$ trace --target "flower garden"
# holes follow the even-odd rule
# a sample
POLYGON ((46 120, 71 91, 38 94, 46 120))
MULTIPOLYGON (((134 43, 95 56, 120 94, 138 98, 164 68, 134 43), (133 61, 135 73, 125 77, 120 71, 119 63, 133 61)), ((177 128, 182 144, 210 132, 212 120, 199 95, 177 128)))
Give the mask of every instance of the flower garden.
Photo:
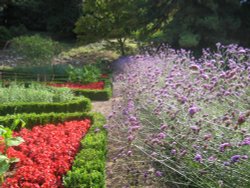
POLYGON ((250 57, 250 50, 236 45, 224 46, 218 43, 216 51, 204 49, 201 58, 194 58, 190 51, 172 49, 166 46, 159 52, 155 53, 123 57, 116 63, 123 70, 113 75, 120 99, 112 103, 112 111, 107 120, 107 124, 104 116, 98 113, 90 112, 92 107, 91 102, 107 100, 111 98, 113 87, 109 75, 103 75, 93 67, 70 69, 67 81, 50 80, 50 81, 18 80, 7 83, 3 81, 0 90, 0 129, 1 137, 0 141, 1 187, 6 188, 24 188, 89 187, 105 188, 110 174, 123 175, 124 181, 118 185, 140 187, 153 186, 158 187, 185 188, 240 187, 249 188, 250 124, 250 71, 249 67, 250 57), (115 155, 111 155, 107 158, 108 148, 114 150, 115 155), (115 144, 114 148, 106 146, 109 132, 109 144, 115 144), (113 173, 105 164, 111 161, 113 173), (87 76, 82 76, 83 71, 87 76))
POLYGON ((51 0, 0 0, 0 188, 250 188, 250 0, 211 0, 207 1, 195 0, 190 1, 164 0, 51 0))
POLYGON ((104 76, 100 74, 94 76, 89 73, 88 78, 94 82, 83 83, 79 80, 75 81, 69 78, 69 82, 46 82, 14 80, 6 82, 2 80, 0 91, 1 100, 0 111, 0 166, 1 183, 0 187, 7 188, 23 187, 27 188, 44 187, 42 188, 65 187, 105 187, 105 172, 107 132, 103 127, 105 120, 104 116, 98 113, 89 113, 92 107, 91 101, 88 96, 92 95, 97 100, 108 100, 111 96, 112 90, 108 75, 104 76), (88 95, 85 96, 86 91, 88 95))

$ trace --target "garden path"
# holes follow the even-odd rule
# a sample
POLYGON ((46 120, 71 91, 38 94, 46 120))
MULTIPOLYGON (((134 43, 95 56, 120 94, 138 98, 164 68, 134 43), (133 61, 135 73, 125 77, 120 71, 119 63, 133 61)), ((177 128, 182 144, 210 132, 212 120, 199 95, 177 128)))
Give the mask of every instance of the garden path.
MULTIPOLYGON (((150 183, 150 185, 144 185, 130 186, 132 181, 133 182, 138 181, 137 177, 128 177, 127 169, 126 166, 119 165, 124 163, 120 161, 118 165, 113 162, 113 158, 117 155, 117 148, 119 147, 115 141, 112 138, 108 137, 108 153, 106 167, 106 173, 107 175, 106 180, 106 184, 107 188, 139 188, 137 187, 145 188, 159 188, 161 187, 155 183, 157 182, 150 183)), ((112 64, 113 70, 113 94, 112 98, 108 101, 93 101, 92 103, 93 107, 92 111, 95 112, 99 112, 103 114, 107 119, 107 124, 109 124, 108 119, 109 114, 112 112, 112 106, 121 100, 121 95, 119 87, 120 87, 119 83, 114 79, 118 74, 122 73, 124 66, 126 62, 126 57, 122 57, 116 61, 112 64)), ((117 134, 114 132, 110 132, 114 130, 109 130, 109 135, 113 135, 117 134)), ((119 159, 122 160, 124 159, 119 159)))

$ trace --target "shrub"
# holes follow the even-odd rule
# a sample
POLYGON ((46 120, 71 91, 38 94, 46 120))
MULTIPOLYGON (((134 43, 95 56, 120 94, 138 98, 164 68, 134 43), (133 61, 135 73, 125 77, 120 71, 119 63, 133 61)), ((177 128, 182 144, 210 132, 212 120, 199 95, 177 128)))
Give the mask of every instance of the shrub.
POLYGON ((29 84, 29 88, 25 87, 25 84, 20 84, 10 83, 9 87, 1 87, 0 85, 0 100, 1 104, 18 102, 16 103, 25 102, 52 102, 50 103, 57 102, 64 102, 72 100, 74 98, 74 94, 73 93, 70 89, 66 88, 53 88, 34 83, 30 85, 29 84))
POLYGON ((72 82, 78 82, 86 84, 88 83, 100 81, 99 80, 101 73, 101 71, 97 66, 90 64, 87 65, 84 65, 83 68, 75 68, 72 66, 68 67, 70 68, 68 72, 69 76, 69 80, 72 82))
POLYGON ((57 43, 48 38, 44 38, 38 35, 34 35, 32 36, 23 36, 17 37, 12 40, 11 47, 16 53, 23 57, 28 61, 29 61, 33 64, 49 64, 54 56, 57 52, 57 43))
POLYGON ((249 170, 250 166, 249 160, 250 152, 250 126, 249 95, 250 87, 249 83, 250 68, 250 49, 241 48, 236 45, 223 46, 218 44, 218 50, 214 52, 203 50, 203 56, 198 59, 193 58, 190 53, 183 50, 178 51, 168 48, 154 56, 140 56, 127 58, 127 64, 123 74, 118 75, 116 81, 121 87, 123 98, 113 107, 114 111, 111 115, 110 136, 119 143, 118 156, 125 156, 128 169, 133 165, 134 171, 130 171, 132 176, 137 177, 137 182, 145 182, 152 174, 165 184, 160 187, 191 187, 196 188, 227 187, 237 187, 246 188, 250 187, 249 178, 250 174, 249 170), (144 161, 143 171, 134 164, 138 158, 144 161), (141 172, 136 175, 132 172, 141 172), (224 68, 226 63, 228 69, 224 68))

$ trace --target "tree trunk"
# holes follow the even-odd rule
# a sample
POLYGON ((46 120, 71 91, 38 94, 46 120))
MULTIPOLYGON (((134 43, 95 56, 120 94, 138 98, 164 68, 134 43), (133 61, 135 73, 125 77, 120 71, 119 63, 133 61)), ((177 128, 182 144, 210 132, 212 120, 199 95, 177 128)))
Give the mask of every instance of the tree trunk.
POLYGON ((116 40, 118 41, 121 54, 123 57, 125 54, 125 43, 126 39, 124 38, 125 39, 120 38, 116 40))

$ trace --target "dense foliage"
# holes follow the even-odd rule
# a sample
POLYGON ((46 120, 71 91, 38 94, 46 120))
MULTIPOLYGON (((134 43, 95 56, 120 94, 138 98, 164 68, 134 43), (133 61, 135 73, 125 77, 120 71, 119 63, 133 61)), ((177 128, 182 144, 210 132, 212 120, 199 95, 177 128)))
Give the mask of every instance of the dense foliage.
POLYGON ((50 64, 52 60, 52 59, 58 52, 59 48, 58 43, 54 41, 49 38, 44 38, 38 35, 33 35, 35 36, 22 36, 12 39, 11 44, 11 49, 25 60, 29 61, 32 65, 46 64, 50 64))
POLYGON ((69 79, 72 82, 87 84, 94 82, 100 81, 99 80, 101 75, 101 71, 96 65, 92 64, 88 65, 85 65, 81 68, 76 68, 72 66, 70 66, 68 71, 69 79))
POLYGON ((70 89, 64 88, 52 88, 48 87, 38 84, 32 84, 27 88, 24 86, 26 85, 11 83, 9 87, 0 87, 0 100, 1 104, 7 103, 22 102, 64 102, 72 100, 74 98, 74 94, 72 93, 70 89))
POLYGON ((247 34, 250 30, 249 20, 250 0, 216 0, 202 1, 198 0, 186 1, 178 0, 174 1, 170 0, 157 1, 139 0, 131 0, 127 1, 123 0, 115 1, 101 0, 88 0, 84 1, 76 0, 50 1, 34 0, 30 1, 24 0, 12 0, 10 1, 4 1, 0 5, 0 23, 8 29, 11 27, 25 27, 31 30, 52 32, 56 37, 72 35, 73 31, 77 34, 79 41, 86 43, 95 42, 101 40, 117 39, 121 54, 125 54, 125 42, 127 38, 135 38, 140 41, 149 42, 154 42, 158 45, 162 43, 169 43, 175 47, 180 47, 196 49, 200 49, 203 47, 213 46, 216 42, 229 43, 238 43, 245 46, 249 46, 249 37, 247 34))
POLYGON ((131 0, 129 1, 125 0, 119 1, 94 1, 88 0, 83 3, 83 16, 80 17, 76 23, 75 31, 77 35, 79 40, 86 43, 93 42, 103 39, 109 40, 110 39, 117 39, 119 44, 120 52, 123 56, 125 53, 125 41, 137 27, 136 16, 136 8, 131 0))
POLYGON ((246 1, 231 0, 226 2, 222 0, 218 1, 213 0, 207 1, 201 1, 197 0, 191 1, 149 1, 141 0, 119 1, 100 1, 85 1, 83 5, 84 7, 83 15, 77 22, 75 31, 82 42, 87 40, 94 41, 100 39, 118 38, 123 39, 127 37, 134 37, 142 41, 150 42, 153 41, 158 44, 164 43, 168 43, 175 47, 192 48, 200 49, 203 47, 213 46, 216 42, 221 42, 225 44, 236 42, 246 46, 250 44, 247 36, 242 37, 241 32, 246 34, 249 30, 249 19, 247 16, 250 9, 250 3, 246 1))
POLYGON ((134 161, 127 159, 127 167, 132 176, 136 176, 138 180, 143 181, 152 174, 151 167, 155 169, 155 174, 164 182, 166 187, 195 187, 199 188, 224 187, 239 187, 246 188, 250 186, 249 181, 250 174, 248 170, 250 164, 249 160, 250 106, 249 66, 250 50, 234 45, 224 46, 217 43, 217 51, 213 53, 208 50, 203 50, 203 56, 199 59, 193 58, 190 53, 183 50, 178 51, 168 48, 156 56, 139 56, 122 59, 127 63, 123 74, 118 75, 117 81, 121 86, 122 99, 115 106, 111 118, 110 128, 115 134, 110 137, 121 145, 117 148, 118 156, 131 157, 134 161), (144 171, 140 169, 134 170, 139 167, 137 161, 138 157, 140 161, 145 158, 144 171), (149 170, 145 169, 149 164, 149 170))
POLYGON ((16 26, 22 24, 30 30, 48 31, 52 33, 58 37, 72 36, 73 32, 74 25, 81 12, 81 0, 62 0, 64 1, 57 0, 53 1, 45 0, 11 0, 3 2, 2 7, 0 3, 0 25, 4 24, 8 27, 12 26, 16 26))
POLYGON ((142 15, 143 19, 146 18, 146 22, 148 23, 148 27, 139 33, 140 38, 146 40, 152 40, 159 43, 166 42, 175 47, 194 48, 211 47, 217 42, 227 43, 237 42, 245 45, 249 45, 249 41, 246 41, 247 35, 242 36, 240 33, 246 33, 249 29, 249 25, 248 23, 249 19, 247 16, 250 9, 250 4, 247 0, 243 2, 235 0, 223 1, 225 0, 214 0, 204 1, 194 0, 192 1, 149 1, 144 4, 145 9, 145 15, 142 15), (152 12, 157 9, 159 11, 152 12))

